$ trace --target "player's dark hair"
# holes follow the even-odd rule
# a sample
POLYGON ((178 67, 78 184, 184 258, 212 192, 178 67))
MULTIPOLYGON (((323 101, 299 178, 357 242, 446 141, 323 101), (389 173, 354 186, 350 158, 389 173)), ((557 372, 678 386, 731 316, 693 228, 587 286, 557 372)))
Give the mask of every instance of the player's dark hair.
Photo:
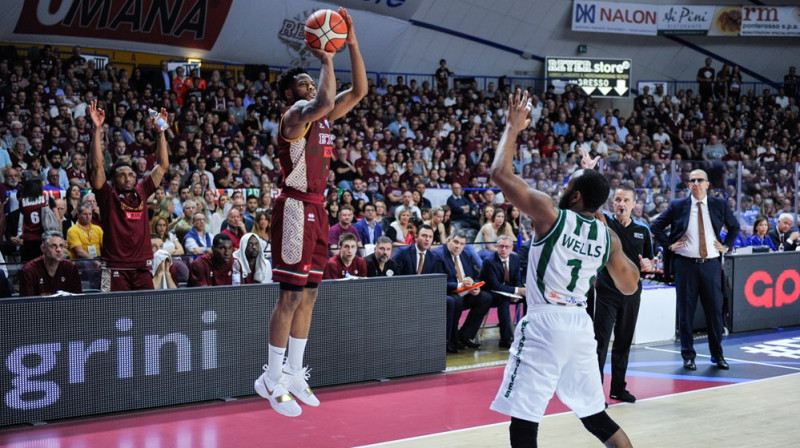
POLYGON ((134 170, 132 164, 129 162, 122 160, 117 160, 111 168, 110 172, 111 174, 111 178, 115 178, 119 169, 123 167, 127 167, 131 169, 132 170, 134 170))
POLYGON ((288 98, 286 96, 285 91, 293 86, 294 79, 297 75, 304 74, 308 74, 307 70, 302 67, 294 67, 283 72, 278 79, 277 84, 279 97, 280 96, 282 100, 288 101, 288 98))
POLYGON ((583 206, 586 211, 593 212, 605 203, 608 198, 610 190, 609 184, 604 175, 597 171, 593 170, 583 170, 583 174, 575 178, 573 187, 576 191, 580 192, 583 198, 583 206))
POLYGON ((26 175, 22 185, 21 191, 18 195, 19 198, 25 198, 32 199, 37 198, 43 195, 43 187, 41 179, 33 175, 26 175))
POLYGON ((215 235, 213 239, 212 245, 213 247, 217 247, 222 243, 226 241, 231 241, 232 243, 232 240, 229 235, 222 233, 218 233, 220 234, 215 235))

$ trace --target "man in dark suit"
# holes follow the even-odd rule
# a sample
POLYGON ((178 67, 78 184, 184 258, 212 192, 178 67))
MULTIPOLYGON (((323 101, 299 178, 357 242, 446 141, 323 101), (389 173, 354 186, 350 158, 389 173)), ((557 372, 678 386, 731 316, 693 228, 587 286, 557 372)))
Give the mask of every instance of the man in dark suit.
POLYGON ((153 85, 153 91, 159 95, 162 95, 166 91, 168 92, 172 90, 172 78, 168 69, 168 65, 167 61, 161 61, 161 67, 159 71, 154 74, 152 79, 153 85))
POLYGON ((509 308, 511 303, 520 303, 525 304, 525 288, 521 285, 519 256, 512 251, 516 242, 512 236, 506 235, 501 235, 497 237, 496 251, 484 259, 481 277, 486 283, 486 290, 491 292, 492 298, 492 306, 497 308, 500 331, 500 338, 499 347, 504 348, 509 348, 514 339, 514 328, 511 321, 509 308), (521 296, 521 298, 514 298, 497 292, 521 296))
POLYGON ((698 294, 705 314, 708 328, 708 341, 712 361, 721 369, 730 369, 724 358, 721 343, 723 329, 721 277, 721 256, 730 250, 739 232, 739 224, 725 200, 707 196, 709 186, 707 173, 701 169, 690 172, 689 185, 691 193, 689 197, 672 201, 667 209, 652 224, 651 231, 660 244, 666 248, 665 252, 672 255, 672 270, 675 274, 675 282, 678 307, 679 329, 684 369, 696 370, 695 358, 696 353, 693 347, 693 318, 696 310, 698 294), (717 237, 724 226, 728 229, 723 243, 717 237), (670 233, 666 233, 666 227, 670 227, 670 233))
POLYGON ((454 292, 461 288, 467 287, 479 282, 480 268, 474 265, 463 251, 467 241, 466 231, 460 230, 453 233, 447 240, 447 244, 435 250, 436 254, 441 258, 447 277, 448 305, 447 328, 448 341, 447 348, 448 353, 457 353, 459 348, 479 348, 480 344, 473 342, 480 328, 482 322, 491 307, 492 296, 481 288, 474 288, 462 295, 454 292), (463 309, 471 309, 461 330, 457 328, 463 309))
POLYGON ((397 268, 396 275, 440 274, 445 272, 442 261, 434 252, 429 250, 433 240, 433 229, 428 225, 423 225, 419 227, 415 244, 405 246, 397 250, 393 258, 397 268))
POLYGON ((790 213, 781 213, 778 218, 777 226, 769 231, 768 235, 777 249, 788 251, 794 251, 800 244, 800 234, 794 224, 794 216, 790 213))

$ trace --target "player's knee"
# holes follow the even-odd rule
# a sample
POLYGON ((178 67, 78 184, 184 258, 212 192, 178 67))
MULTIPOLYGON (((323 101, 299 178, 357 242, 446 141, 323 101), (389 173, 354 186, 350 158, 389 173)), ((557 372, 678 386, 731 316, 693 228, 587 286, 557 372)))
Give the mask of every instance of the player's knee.
POLYGON ((620 429, 619 425, 615 423, 605 411, 586 417, 580 419, 586 429, 604 443, 620 429))
POLYGON ((306 289, 317 289, 319 285, 319 283, 308 282, 305 286, 306 289))
POLYGON ((511 448, 536 448, 537 446, 538 429, 539 423, 512 417, 509 429, 511 448))
POLYGON ((303 290, 303 286, 300 286, 292 284, 285 282, 280 282, 280 287, 279 287, 281 291, 300 292, 303 290))

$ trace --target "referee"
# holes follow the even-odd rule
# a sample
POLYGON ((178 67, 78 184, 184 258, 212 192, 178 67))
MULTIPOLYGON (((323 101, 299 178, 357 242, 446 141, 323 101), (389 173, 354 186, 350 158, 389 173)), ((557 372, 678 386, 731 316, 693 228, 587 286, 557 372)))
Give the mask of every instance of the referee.
MULTIPOLYGON (((612 377, 610 391, 610 398, 631 403, 635 402, 635 396, 626 390, 625 378, 631 345, 639 311, 642 287, 641 279, 636 293, 629 296, 623 295, 616 287, 606 268, 598 274, 594 290, 589 293, 588 310, 593 319, 599 365, 602 382, 604 365, 607 356, 612 328, 614 333, 614 344, 612 349, 611 366, 612 377)), ((631 212, 636 203, 634 190, 626 185, 617 189, 613 198, 614 208, 614 215, 608 218, 608 227, 617 233, 622 244, 623 251, 632 262, 640 267, 641 272, 650 272, 653 268, 653 248, 650 230, 645 224, 632 221, 631 212)))

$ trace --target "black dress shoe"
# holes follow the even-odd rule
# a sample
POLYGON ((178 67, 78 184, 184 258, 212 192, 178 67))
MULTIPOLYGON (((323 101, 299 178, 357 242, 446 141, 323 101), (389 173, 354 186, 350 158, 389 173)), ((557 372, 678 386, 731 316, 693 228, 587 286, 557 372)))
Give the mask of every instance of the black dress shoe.
POLYGON ((624 402, 633 403, 637 400, 629 391, 625 390, 620 393, 611 392, 609 396, 612 399, 624 402))
POLYGON ((473 342, 471 340, 462 337, 460 341, 464 346, 475 349, 480 348, 481 344, 473 342))
POLYGON ((505 348, 507 349, 511 347, 512 341, 502 340, 499 342, 499 347, 501 348, 505 348))
POLYGON ((455 344, 449 341, 448 341, 446 345, 446 349, 447 353, 458 353, 458 349, 456 348, 455 344))
POLYGON ((684 369, 695 371, 697 367, 696 366, 695 361, 692 359, 684 359, 683 364, 684 369))
POLYGON ((717 368, 724 370, 728 370, 730 369, 729 365, 726 361, 721 355, 720 357, 716 358, 715 361, 717 368))
POLYGON ((459 341, 455 341, 451 343, 453 344, 453 345, 457 350, 461 350, 466 349, 466 346, 462 343, 459 341))

